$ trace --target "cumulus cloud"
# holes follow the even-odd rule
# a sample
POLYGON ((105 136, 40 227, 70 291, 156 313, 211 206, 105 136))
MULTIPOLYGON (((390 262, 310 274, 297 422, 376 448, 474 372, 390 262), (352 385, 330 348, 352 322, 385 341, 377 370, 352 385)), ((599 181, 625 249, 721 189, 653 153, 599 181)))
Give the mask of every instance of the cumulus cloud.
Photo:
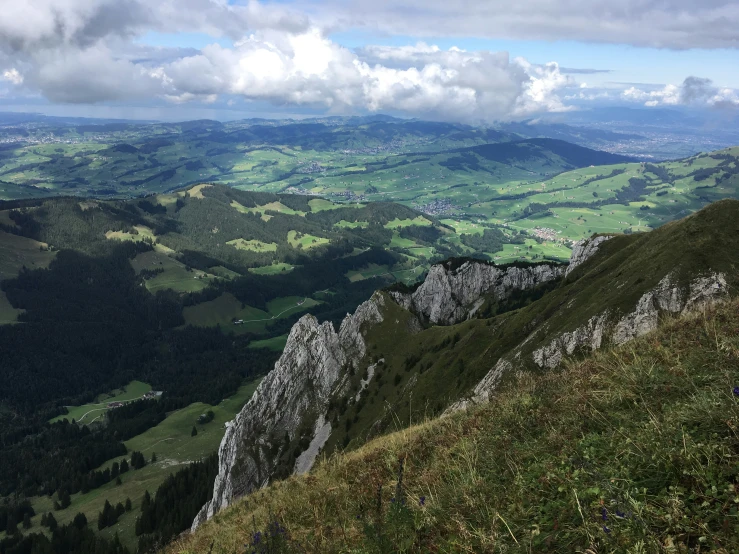
POLYGON ((16 68, 11 68, 11 69, 4 71, 2 76, 4 80, 8 81, 14 85, 21 85, 23 82, 23 77, 16 68))
POLYGON ((735 91, 729 88, 721 88, 714 86, 711 79, 688 76, 680 86, 669 84, 655 90, 644 90, 635 86, 630 87, 621 93, 622 98, 628 101, 639 102, 649 107, 661 105, 686 105, 721 108, 728 107, 739 107, 739 97, 735 91))
MULTIPOLYGON (((568 111, 567 99, 585 100, 596 93, 581 91, 572 74, 592 74, 606 70, 562 68, 556 63, 534 64, 523 58, 510 58, 508 52, 468 51, 458 48, 446 49, 424 42, 403 46, 368 46, 352 51, 329 39, 329 30, 358 26, 408 34, 444 29, 451 34, 582 39, 597 35, 603 40, 614 40, 654 16, 652 37, 669 28, 673 38, 701 35, 691 27, 692 18, 722 15, 722 21, 733 21, 733 7, 721 0, 706 0, 700 8, 671 19, 666 14, 683 0, 657 3, 638 0, 614 3, 604 12, 603 0, 523 0, 517 3, 491 4, 462 0, 453 5, 435 0, 382 0, 313 5, 304 0, 312 20, 289 5, 248 0, 239 4, 221 0, 38 0, 9 3, 0 13, 0 77, 11 86, 61 103, 88 103, 159 98, 175 103, 199 102, 212 103, 225 96, 275 104, 318 107, 333 113, 390 112, 436 119, 481 122, 530 117, 538 113, 568 111), (194 32, 227 39, 198 49, 146 46, 146 34, 153 31, 164 33, 194 32)), ((729 104, 737 100, 731 91, 696 78, 677 87, 646 91, 634 86, 624 92, 623 98, 652 105, 676 103, 729 104)), ((713 28, 711 36, 722 37, 723 25, 713 28)))
POLYGON ((297 35, 275 32, 253 34, 229 48, 213 45, 206 47, 197 55, 183 58, 161 68, 160 75, 172 98, 193 93, 202 95, 233 94, 252 100, 267 100, 277 104, 316 105, 338 113, 346 111, 398 111, 426 117, 472 121, 486 121, 523 116, 542 111, 554 111, 566 109, 557 96, 558 89, 572 82, 559 72, 557 64, 534 66, 522 59, 510 60, 507 53, 467 52, 459 49, 443 50, 422 43, 412 47, 388 48, 371 48, 359 55, 327 39, 317 29, 297 35), (397 62, 383 64, 379 60, 397 62))
MULTIPOLYGON (((201 49, 148 49, 127 41, 126 33, 132 33, 153 14, 141 10, 127 19, 106 40, 96 39, 88 28, 92 20, 100 19, 105 0, 84 8, 68 0, 67 11, 60 12, 66 23, 59 28, 44 23, 23 39, 7 39, 4 51, 14 65, 5 69, 7 80, 39 92, 53 102, 86 103, 155 97, 178 103, 195 101, 213 102, 223 94, 276 104, 319 107, 335 113, 391 111, 437 119, 480 122, 529 116, 539 112, 567 110, 557 95, 560 88, 573 85, 572 78, 561 73, 557 64, 534 65, 521 58, 510 60, 507 52, 465 51, 457 48, 445 49, 423 43, 400 47, 371 47, 355 52, 328 39, 319 27, 302 28, 299 19, 269 14, 255 2, 245 7, 250 15, 257 15, 264 28, 247 34, 225 47, 216 42, 201 49)), ((205 0, 186 0, 194 4, 205 0)))

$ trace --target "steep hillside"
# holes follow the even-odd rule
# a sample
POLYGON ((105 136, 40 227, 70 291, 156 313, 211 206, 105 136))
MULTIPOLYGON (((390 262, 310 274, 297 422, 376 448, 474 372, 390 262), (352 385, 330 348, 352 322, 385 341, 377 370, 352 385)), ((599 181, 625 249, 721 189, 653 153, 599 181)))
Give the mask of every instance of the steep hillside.
MULTIPOLYGON (((165 551, 179 554, 247 552, 297 553, 384 552, 733 552, 739 549, 737 514, 739 435, 739 302, 734 301, 671 323, 623 347, 615 347, 540 375, 520 372, 498 391, 493 402, 381 437, 354 451, 321 461, 309 475, 293 476, 242 499, 188 536, 177 541, 165 551)), ((424 420, 420 415, 411 420, 396 419, 400 426, 424 420)))
POLYGON ((522 264, 498 267, 475 260, 454 259, 433 267, 424 282, 415 288, 398 287, 376 294, 343 322, 338 334, 331 325, 306 315, 292 330, 283 356, 233 424, 220 446, 220 468, 212 500, 204 509, 195 526, 242 494, 254 491, 272 479, 307 470, 319 451, 329 452, 359 445, 406 422, 485 401, 521 370, 553 369, 568 357, 583 354, 605 346, 621 344, 655 329, 663 317, 690 313, 729 297, 739 279, 735 267, 739 259, 739 201, 722 201, 684 220, 667 225, 649 234, 598 237, 577 247, 567 276, 562 266, 522 264))

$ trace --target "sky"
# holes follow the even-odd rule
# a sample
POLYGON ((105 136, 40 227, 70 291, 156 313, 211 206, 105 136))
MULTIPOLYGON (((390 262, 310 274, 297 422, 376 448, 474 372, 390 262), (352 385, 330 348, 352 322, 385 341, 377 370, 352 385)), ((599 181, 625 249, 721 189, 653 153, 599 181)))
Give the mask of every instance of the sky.
POLYGON ((156 0, 6 0, 0 13, 0 111, 36 111, 53 115, 155 119, 290 117, 384 113, 398 116, 478 124, 529 119, 610 105, 651 108, 683 106, 733 111, 739 108, 739 3, 733 0, 443 0, 294 0, 290 1, 156 0))

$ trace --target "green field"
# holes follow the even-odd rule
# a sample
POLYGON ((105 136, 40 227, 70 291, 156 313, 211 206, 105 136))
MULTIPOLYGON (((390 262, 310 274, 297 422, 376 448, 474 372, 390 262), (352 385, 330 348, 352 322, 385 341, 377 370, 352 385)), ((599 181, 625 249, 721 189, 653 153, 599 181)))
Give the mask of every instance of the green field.
POLYGON ((381 276, 389 276, 393 274, 389 271, 389 267, 385 265, 369 264, 369 265, 359 269, 360 270, 354 270, 347 272, 346 276, 350 281, 354 282, 370 278, 381 276))
POLYGON ((111 402, 123 402, 138 399, 151 390, 151 386, 145 383, 134 380, 120 390, 117 390, 105 395, 100 395, 95 402, 79 406, 67 406, 68 414, 58 416, 50 420, 51 423, 64 419, 73 420, 82 424, 87 424, 91 423, 103 415, 108 410, 107 405, 111 402))
POLYGON ((152 242, 156 242, 157 238, 151 229, 145 226, 137 225, 133 228, 136 232, 107 231, 106 238, 113 240, 125 240, 138 241, 151 240, 152 242))
POLYGON ((0 231, 0 280, 11 278, 17 276, 19 271, 24 267, 30 269, 47 268, 57 253, 48 251, 48 245, 28 238, 0 231))
POLYGON ((413 219, 404 219, 406 220, 395 219, 385 224, 385 228, 396 229, 412 226, 427 226, 432 225, 431 221, 421 216, 419 216, 413 219))
POLYGON ((281 262, 266 266, 255 268, 249 268, 248 272, 260 275, 271 275, 284 272, 288 272, 296 267, 287 263, 281 262))
POLYGON ((162 252, 152 251, 139 254, 130 262, 138 274, 145 269, 150 270, 163 271, 152 278, 146 279, 146 287, 151 293, 164 289, 171 289, 178 292, 197 292, 207 287, 209 282, 215 276, 199 270, 188 270, 186 266, 172 257, 162 252))
MULTIPOLYGON (((318 212, 326 210, 331 210, 339 208, 344 207, 344 205, 335 203, 321 198, 317 198, 309 201, 308 204, 312 212, 318 212)), ((353 203, 351 206, 355 206, 353 203)))
MULTIPOLYGON (((32 520, 32 532, 41 529, 39 521, 42 513, 51 511, 60 525, 70 522, 78 512, 84 513, 93 527, 107 498, 113 505, 131 498, 134 510, 122 516, 114 527, 105 529, 100 533, 111 538, 118 531, 122 541, 131 549, 136 545, 134 526, 144 492, 148 490, 152 495, 169 474, 174 473, 182 466, 206 457, 217 450, 224 433, 226 422, 234 418, 246 402, 250 399, 261 379, 257 379, 243 384, 236 393, 216 406, 200 403, 195 403, 169 414, 165 420, 155 427, 125 442, 128 452, 141 451, 149 461, 152 453, 157 453, 157 463, 149 464, 139 470, 131 470, 121 476, 122 485, 117 486, 112 482, 87 493, 72 495, 72 506, 60 511, 53 512, 53 498, 44 496, 31 499, 37 515, 32 520), (216 417, 210 422, 203 425, 197 424, 198 416, 211 409, 216 417), (192 426, 197 426, 198 434, 191 438, 192 426)), ((116 461, 120 462, 124 458, 115 458, 96 469, 104 469, 116 461)))
POLYGON ((247 240, 240 238, 225 242, 228 244, 240 250, 248 250, 256 252, 276 252, 278 244, 274 243, 266 243, 256 240, 247 240))
POLYGON ((249 348, 266 348, 274 351, 281 352, 284 348, 287 341, 287 334, 265 339, 251 342, 249 345, 249 348))
POLYGON ((220 326, 222 330, 235 333, 255 332, 259 333, 265 332, 267 324, 271 321, 292 315, 297 312, 306 310, 321 303, 313 299, 293 296, 277 298, 268 302, 265 311, 243 304, 230 293, 224 293, 214 300, 183 308, 183 315, 187 324, 203 327, 211 327, 220 326), (243 320, 242 324, 234 324, 234 320, 243 320))
POLYGON ((390 247, 405 248, 411 248, 419 246, 412 240, 400 237, 397 233, 393 233, 392 239, 390 243, 390 247))
POLYGON ((306 250, 330 243, 329 239, 324 238, 291 230, 288 233, 287 240, 290 245, 295 248, 301 248, 306 250))

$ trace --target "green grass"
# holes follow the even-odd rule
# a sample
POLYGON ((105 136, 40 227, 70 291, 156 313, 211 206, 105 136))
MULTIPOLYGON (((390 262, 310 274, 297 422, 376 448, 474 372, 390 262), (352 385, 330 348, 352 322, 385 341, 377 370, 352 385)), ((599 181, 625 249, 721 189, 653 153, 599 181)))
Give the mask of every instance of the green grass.
POLYGON ((219 277, 222 277, 228 279, 234 279, 242 275, 238 273, 223 266, 214 266, 209 268, 209 272, 219 277))
POLYGON ((67 406, 68 414, 58 416, 50 420, 51 423, 65 419, 70 420, 74 419, 79 423, 84 424, 88 424, 104 414, 108 410, 107 404, 111 402, 120 402, 134 400, 139 398, 151 390, 151 386, 145 383, 134 380, 123 388, 98 397, 95 402, 79 406, 67 406))
POLYGON ((269 314, 274 318, 282 317, 296 312, 297 311, 302 311, 319 304, 321 302, 309 298, 294 296, 290 296, 288 297, 280 297, 272 300, 267 303, 267 309, 269 314))
POLYGON ((336 209, 344 207, 342 204, 337 204, 324 199, 316 198, 318 199, 311 199, 308 203, 312 212, 317 212, 336 209))
POLYGON ((146 287, 151 293, 164 289, 171 289, 178 292, 197 292, 206 288, 213 275, 197 270, 188 271, 185 265, 165 253, 154 251, 150 251, 139 254, 131 260, 131 264, 137 273, 144 269, 163 271, 152 278, 146 280, 146 287))
POLYGON ((350 271, 345 274, 348 279, 353 282, 359 281, 370 278, 381 276, 388 276, 392 275, 387 265, 368 264, 369 265, 359 269, 350 271))
POLYGON ((134 228, 136 232, 108 231, 105 236, 110 240, 118 240, 143 241, 146 239, 156 242, 157 238, 151 229, 145 226, 137 225, 134 228))
POLYGON ((287 241, 294 249, 299 247, 305 250, 321 246, 329 243, 329 239, 308 234, 300 233, 294 230, 290 230, 287 235, 287 241))
POLYGON ((29 269, 47 268, 55 256, 57 252, 48 252, 48 245, 31 239, 0 231, 0 280, 16 277, 23 266, 29 269))
POLYGON ((240 250, 247 250, 257 252, 275 252, 277 249, 277 243, 266 243, 256 240, 247 240, 240 238, 225 242, 228 244, 240 250))
MULTIPOLYGON (((224 433, 225 422, 232 420, 252 395, 261 379, 257 379, 243 384, 236 393, 216 406, 197 403, 171 413, 157 426, 125 442, 128 452, 136 450, 144 453, 148 461, 153 453, 157 453, 157 462, 146 466, 140 470, 131 470, 121 476, 122 485, 117 486, 112 482, 85 494, 73 494, 71 507, 53 513, 59 524, 65 524, 71 521, 78 512, 84 513, 93 528, 106 499, 114 505, 131 498, 134 509, 122 517, 116 526, 103 530, 101 534, 110 537, 117 531, 125 545, 133 549, 137 541, 134 531, 135 520, 139 513, 141 500, 146 490, 153 494, 166 477, 186 464, 206 457, 217 450, 224 433), (213 410, 215 416, 214 420, 204 425, 197 424, 197 417, 209 410, 213 410), (191 438, 192 426, 197 426, 198 434, 191 438)), ((32 520, 32 532, 40 529, 40 517, 42 513, 52 511, 53 498, 44 496, 31 499, 37 515, 32 520)), ((104 469, 123 458, 115 458, 96 469, 104 469)))
POLYGON ((281 262, 267 266, 265 266, 254 268, 249 268, 249 272, 259 275, 272 275, 284 272, 288 272, 296 267, 287 263, 281 262))
POLYGON ((389 246, 392 248, 408 248, 419 247, 413 240, 400 237, 398 233, 394 232, 389 246))
POLYGON ((289 316, 297 312, 303 311, 320 303, 313 299, 294 296, 276 298, 267 303, 267 310, 265 311, 243 304, 230 293, 223 293, 218 298, 192 306, 184 307, 183 314, 186 324, 203 327, 213 327, 220 326, 223 331, 236 333, 255 332, 260 333, 266 331, 266 325, 271 321, 289 316), (243 324, 235 325, 232 320, 244 320, 243 324))
POLYGON ((184 307, 183 314, 186 324, 202 327, 213 327, 220 326, 222 330, 230 332, 264 332, 267 321, 272 317, 266 312, 250 306, 244 305, 230 293, 223 293, 218 298, 192 306, 184 307), (235 325, 231 322, 235 319, 242 319, 248 322, 242 325, 235 325))
MULTIPOLYGON (((239 500, 189 536, 182 537, 166 550, 178 554, 242 552, 254 528, 262 529, 276 517, 304 553, 379 552, 378 540, 394 552, 629 552, 687 552, 691 550, 733 552, 739 549, 737 508, 739 402, 731 390, 739 380, 739 303, 734 302, 706 314, 673 322, 665 328, 621 348, 605 351, 559 370, 539 375, 522 374, 501 389, 491 403, 448 417, 428 421, 382 437, 350 453, 323 460, 308 476, 292 477, 239 500), (406 506, 390 502, 397 493, 399 460, 403 461, 402 491, 406 506)), ((288 547, 275 552, 298 552, 288 547)))
POLYGON ((249 348, 266 348, 270 350, 279 352, 283 351, 287 341, 287 334, 279 336, 270 338, 251 342, 249 345, 249 348))
POLYGON ((397 218, 393 220, 386 223, 384 227, 391 229, 397 229, 416 225, 417 226, 428 226, 432 225, 431 221, 422 216, 419 216, 413 219, 407 219, 401 220, 397 218))

